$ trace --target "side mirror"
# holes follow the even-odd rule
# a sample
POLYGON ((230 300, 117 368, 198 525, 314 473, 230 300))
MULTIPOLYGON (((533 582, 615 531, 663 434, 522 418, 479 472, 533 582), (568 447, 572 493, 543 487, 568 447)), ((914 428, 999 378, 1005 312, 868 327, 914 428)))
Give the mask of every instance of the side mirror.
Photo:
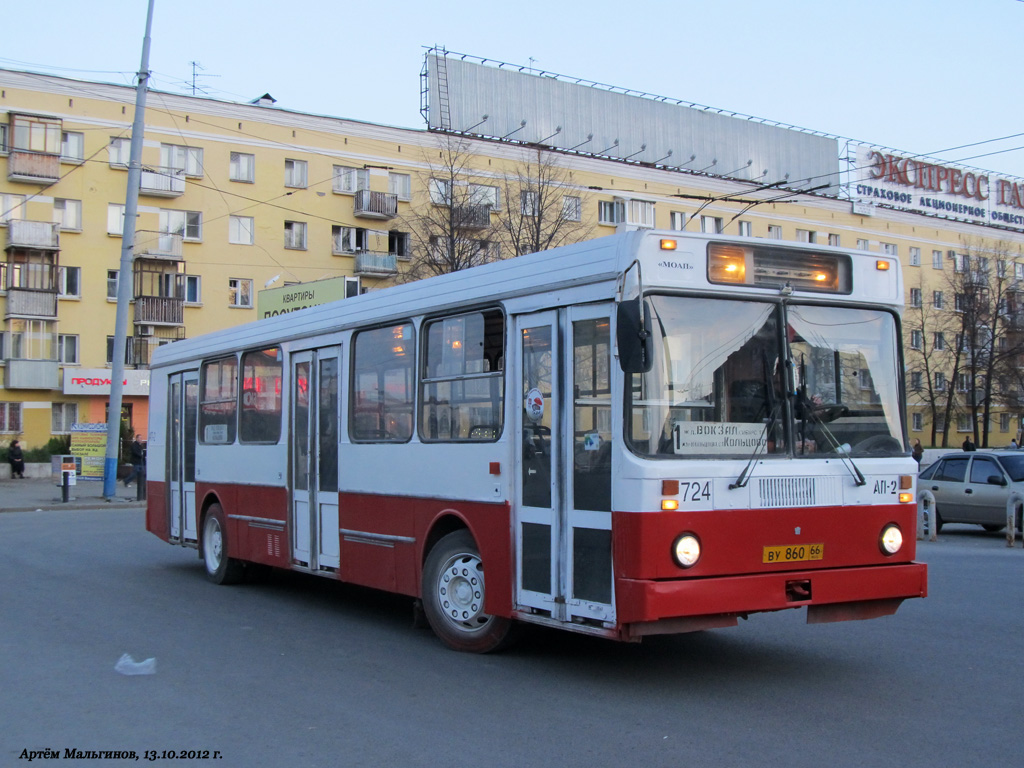
POLYGON ((649 313, 641 319, 641 298, 620 301, 617 308, 617 343, 620 368, 626 373, 645 373, 651 370, 653 364, 651 322, 649 313))
POLYGON ((992 475, 988 477, 988 484, 1000 486, 1006 486, 1007 484, 1005 478, 999 475, 992 475))

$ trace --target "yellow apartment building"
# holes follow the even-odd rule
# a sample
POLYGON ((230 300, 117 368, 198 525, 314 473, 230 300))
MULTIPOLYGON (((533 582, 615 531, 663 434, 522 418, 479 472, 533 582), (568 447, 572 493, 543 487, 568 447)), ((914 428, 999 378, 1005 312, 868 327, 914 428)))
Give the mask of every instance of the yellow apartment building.
MULTIPOLYGON (((602 154, 511 136, 487 136, 442 125, 421 131, 289 111, 267 97, 244 104, 151 91, 148 100, 136 231, 124 407, 134 432, 146 432, 149 353, 159 344, 258 319, 258 297, 299 284, 332 284, 337 296, 382 289, 430 262, 429 214, 465 192, 473 210, 460 235, 482 259, 508 257, 516 251, 508 233, 516 217, 534 215, 541 190, 555 193, 559 217, 570 224, 561 236, 579 239, 609 234, 621 227, 655 227, 810 242, 899 256, 910 306, 904 320, 910 437, 930 446, 932 418, 921 375, 955 392, 961 378, 935 379, 947 370, 941 356, 959 343, 925 308, 954 318, 961 302, 955 276, 987 259, 1011 280, 1024 279, 1024 226, 1013 219, 1015 182, 990 175, 961 173, 958 188, 927 190, 924 167, 888 153, 866 154, 855 179, 822 191, 803 181, 768 183, 749 169, 718 168, 723 174, 625 157, 626 147, 602 154), (982 196, 1005 203, 998 211, 974 211, 982 196), (953 193, 965 196, 966 212, 944 201, 953 193), (548 186, 534 189, 529 182, 548 173, 548 186), (938 350, 932 342, 944 332, 951 335, 938 350)), ((0 69, 0 313, 0 446, 17 437, 27 447, 42 446, 77 423, 105 423, 108 396, 124 208, 135 91, 129 87, 0 69)), ((990 397, 989 444, 1007 444, 1019 427, 1018 383, 1012 380, 990 397)), ((957 445, 978 419, 970 396, 950 408, 950 444, 957 445)), ((1015 316, 1016 283, 1011 283, 1003 310, 1015 316)), ((291 290, 291 299, 313 293, 291 290)))

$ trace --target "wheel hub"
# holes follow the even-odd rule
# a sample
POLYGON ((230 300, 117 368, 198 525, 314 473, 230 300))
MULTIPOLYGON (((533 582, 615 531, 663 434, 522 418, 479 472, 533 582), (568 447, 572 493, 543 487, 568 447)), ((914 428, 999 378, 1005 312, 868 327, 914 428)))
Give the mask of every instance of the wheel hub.
POLYGON ((446 564, 441 573, 438 585, 439 603, 447 618, 462 629, 481 629, 488 619, 484 611, 484 585, 482 565, 479 557, 467 554, 453 557, 446 564))

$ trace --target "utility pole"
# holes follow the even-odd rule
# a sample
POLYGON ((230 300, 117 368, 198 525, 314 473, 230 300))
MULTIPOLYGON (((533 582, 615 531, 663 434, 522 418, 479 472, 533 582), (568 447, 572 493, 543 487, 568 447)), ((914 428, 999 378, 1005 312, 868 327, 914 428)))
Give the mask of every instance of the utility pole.
MULTIPOLYGON (((148 85, 150 37, 155 0, 149 0, 136 97, 134 118, 132 127, 120 264, 118 283, 109 408, 107 426, 107 439, 104 466, 103 497, 110 501, 116 493, 123 388, 128 314, 133 286, 133 265, 138 197, 141 175, 141 157, 145 126, 144 116, 148 85)), ((135 482, 145 482, 145 478, 139 478, 135 482)))

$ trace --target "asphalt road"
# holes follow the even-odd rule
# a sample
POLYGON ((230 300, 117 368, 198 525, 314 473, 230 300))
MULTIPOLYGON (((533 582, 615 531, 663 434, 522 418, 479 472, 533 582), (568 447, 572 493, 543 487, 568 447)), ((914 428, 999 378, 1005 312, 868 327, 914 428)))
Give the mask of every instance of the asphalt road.
POLYGON ((754 617, 737 628, 623 644, 552 631, 531 631, 515 649, 488 657, 459 654, 445 649, 428 630, 412 628, 409 600, 296 574, 276 573, 259 583, 220 588, 206 582, 195 552, 168 546, 144 531, 141 511, 103 510, 0 514, 0 767, 29 765, 23 751, 58 750, 61 765, 122 765, 132 760, 73 759, 65 752, 120 750, 158 753, 157 765, 264 766, 770 766, 801 767, 1020 766, 1024 746, 1024 549, 1006 549, 1004 537, 949 525, 938 543, 920 543, 919 557, 929 563, 931 596, 906 603, 893 618, 807 627, 802 610, 754 617), (156 658, 155 675, 122 676, 113 667, 124 652, 137 660, 156 658), (209 750, 209 759, 162 759, 165 750, 209 750))

